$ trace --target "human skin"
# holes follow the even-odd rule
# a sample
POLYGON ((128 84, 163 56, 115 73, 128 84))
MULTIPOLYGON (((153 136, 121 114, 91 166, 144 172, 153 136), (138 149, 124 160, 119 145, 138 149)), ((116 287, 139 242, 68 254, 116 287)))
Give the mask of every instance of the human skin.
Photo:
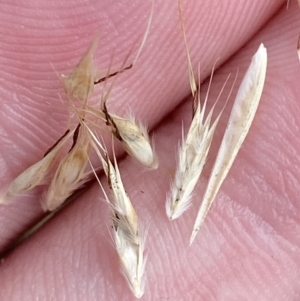
MULTIPOLYGON (((120 170, 127 190, 143 224, 148 230, 146 246, 148 254, 146 287, 143 300, 298 300, 300 296, 299 280, 300 274, 299 202, 298 183, 300 176, 298 151, 300 146, 299 134, 299 64, 296 52, 300 23, 298 4, 291 1, 288 11, 284 1, 223 1, 223 6, 216 1, 191 1, 183 3, 187 34, 194 68, 201 62, 201 80, 205 80, 209 75, 215 60, 220 57, 220 67, 215 74, 209 100, 211 106, 229 72, 234 75, 239 67, 239 75, 231 98, 218 126, 208 163, 194 196, 192 207, 178 220, 171 222, 166 218, 164 202, 176 161, 177 146, 181 135, 182 119, 186 128, 191 119, 191 104, 186 58, 175 1, 156 1, 151 30, 141 56, 133 69, 123 74, 115 84, 110 103, 115 112, 124 113, 127 105, 154 132, 155 144, 160 163, 159 169, 147 172, 127 156, 120 163, 120 170), (266 83, 261 102, 249 134, 193 245, 188 246, 192 228, 214 157, 228 118, 237 86, 252 56, 262 41, 268 50, 268 66, 266 83)), ((38 1, 28 0, 25 6, 7 1, 0 6, 1 18, 0 66, 1 120, 0 170, 3 187, 28 166, 37 161, 65 130, 69 117, 57 94, 65 93, 50 63, 61 73, 70 71, 100 29, 101 37, 96 57, 97 65, 107 67, 114 50, 113 66, 120 66, 138 39, 142 36, 150 10, 150 1, 119 1, 117 5, 109 1, 38 1)), ((99 187, 95 184, 58 214, 39 231, 3 258, 0 270, 0 300, 135 300, 119 270, 117 255, 111 242, 108 210, 99 187)), ((40 202, 42 190, 37 190, 0 207, 0 250, 6 249, 16 237, 42 216, 40 202)), ((225 102, 223 97, 217 109, 225 102)), ((202 87, 205 92, 207 80, 202 87)))

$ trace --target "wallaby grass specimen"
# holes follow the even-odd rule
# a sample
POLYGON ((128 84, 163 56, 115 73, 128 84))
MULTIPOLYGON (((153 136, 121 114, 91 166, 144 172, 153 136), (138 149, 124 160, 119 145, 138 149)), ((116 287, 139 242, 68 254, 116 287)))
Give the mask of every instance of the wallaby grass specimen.
POLYGON ((236 96, 225 132, 212 170, 206 189, 201 206, 198 213, 190 240, 190 244, 192 244, 219 190, 231 167, 236 157, 249 130, 256 113, 261 97, 265 81, 267 66, 267 51, 262 43, 253 57, 250 65, 244 76, 236 96))
MULTIPOLYGON (((84 171, 87 164, 88 153, 90 148, 85 136, 84 130, 80 129, 80 123, 76 130, 70 131, 60 138, 54 146, 45 154, 45 158, 34 164, 14 179, 7 189, 2 195, 0 203, 4 203, 8 200, 33 188, 39 185, 45 184, 45 178, 49 173, 52 168, 59 151, 65 144, 68 139, 74 134, 72 150, 63 159, 53 177, 52 181, 43 201, 43 208, 47 210, 54 210, 62 201, 63 196, 69 196, 72 191, 82 185, 86 180, 86 175, 84 171), (65 182, 68 187, 63 187, 65 182)), ((70 102, 76 99, 81 101, 81 107, 78 111, 81 119, 85 118, 88 102, 94 90, 94 85, 105 81, 109 78, 131 68, 136 62, 144 46, 149 32, 153 14, 154 4, 153 0, 150 15, 145 32, 133 63, 119 71, 109 74, 104 77, 99 79, 100 72, 94 67, 94 55, 99 39, 99 34, 97 34, 89 48, 74 69, 67 76, 63 75, 59 77, 62 81, 68 98, 70 102)), ((147 135, 146 131, 141 131, 147 139, 147 135)), ((125 125, 119 126, 121 132, 125 125)), ((127 137, 125 132, 124 138, 126 142, 127 137)), ((73 103, 71 107, 75 107, 73 103)), ((131 130, 130 134, 135 130, 131 130)))
MULTIPOLYGON (((68 154, 64 156, 53 175, 51 183, 45 195, 42 205, 45 210, 55 210, 77 189, 83 185, 91 173, 87 170, 89 161, 93 172, 102 190, 110 209, 114 244, 120 260, 122 271, 133 294, 139 299, 144 293, 145 283, 145 236, 141 228, 139 218, 124 187, 114 151, 113 160, 109 159, 107 149, 95 133, 95 128, 99 126, 97 121, 88 120, 91 114, 104 121, 115 138, 119 140, 128 154, 144 165, 151 168, 157 168, 158 162, 152 147, 146 128, 132 117, 126 118, 114 114, 108 109, 107 104, 113 85, 102 95, 100 109, 92 108, 88 102, 94 90, 94 85, 104 82, 106 84, 109 78, 131 68, 138 58, 146 39, 151 21, 153 6, 147 28, 137 55, 132 64, 116 72, 108 73, 105 77, 99 78, 99 72, 95 70, 93 57, 98 43, 99 35, 95 38, 90 47, 73 71, 67 76, 63 77, 65 91, 70 101, 77 99, 81 101, 81 105, 79 109, 72 105, 79 123, 74 130, 66 132, 49 151, 45 154, 45 158, 32 166, 15 179, 9 187, 3 199, 8 199, 44 183, 45 178, 50 172, 60 150, 73 135, 73 144, 68 154), (89 156, 93 148, 102 164, 111 192, 111 196, 107 195, 90 161, 89 156)), ((199 178, 207 157, 212 139, 223 109, 212 122, 212 117, 215 106, 206 114, 208 95, 207 93, 202 107, 200 103, 200 84, 196 82, 188 49, 181 11, 181 4, 179 0, 180 17, 187 55, 190 83, 193 96, 193 118, 189 129, 186 138, 182 137, 182 143, 179 153, 179 159, 175 177, 166 206, 167 215, 171 220, 177 218, 187 209, 190 204, 192 192, 199 178)), ((195 225, 190 242, 192 243, 201 225, 245 138, 254 117, 261 94, 265 77, 267 58, 265 48, 261 45, 244 79, 237 96, 229 121, 205 194, 195 225)), ((209 92, 213 75, 213 71, 209 83, 209 92)), ((220 98, 221 92, 216 101, 220 98)))

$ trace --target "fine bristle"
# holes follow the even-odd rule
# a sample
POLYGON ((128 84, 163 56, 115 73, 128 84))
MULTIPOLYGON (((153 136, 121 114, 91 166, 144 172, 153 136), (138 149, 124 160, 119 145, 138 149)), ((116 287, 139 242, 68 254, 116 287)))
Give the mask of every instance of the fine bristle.
POLYGON ((297 52, 299 61, 300 63, 300 36, 299 34, 297 45, 297 52))

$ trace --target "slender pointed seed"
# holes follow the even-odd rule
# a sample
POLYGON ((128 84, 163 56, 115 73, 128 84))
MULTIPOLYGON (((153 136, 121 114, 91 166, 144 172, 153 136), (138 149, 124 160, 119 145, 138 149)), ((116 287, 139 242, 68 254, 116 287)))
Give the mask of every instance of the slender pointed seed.
POLYGON ((262 43, 253 57, 250 65, 243 79, 238 91, 221 144, 211 173, 201 206, 198 213, 190 240, 190 244, 192 244, 216 196, 233 163, 250 128, 260 101, 265 81, 267 65, 267 51, 262 43))
POLYGON ((12 198, 13 198, 40 185, 45 184, 45 179, 51 170, 59 152, 64 145, 74 132, 66 131, 66 133, 47 151, 42 159, 28 168, 13 180, 2 197, 0 203, 4 203, 12 198))
POLYGON ((86 172, 86 167, 88 162, 88 158, 90 150, 90 144, 86 130, 84 127, 77 127, 78 136, 75 140, 75 144, 71 149, 65 156, 61 161, 53 177, 49 187, 42 202, 42 206, 45 211, 47 210, 52 211, 61 205, 72 193, 78 189, 88 180, 88 176, 90 173, 86 172))

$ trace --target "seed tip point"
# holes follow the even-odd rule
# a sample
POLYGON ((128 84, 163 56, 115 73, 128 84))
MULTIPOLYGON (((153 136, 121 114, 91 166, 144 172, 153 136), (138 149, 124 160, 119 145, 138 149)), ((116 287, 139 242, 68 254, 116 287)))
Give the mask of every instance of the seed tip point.
POLYGON ((191 236, 189 246, 191 246, 192 245, 194 241, 196 236, 197 236, 199 229, 194 229, 191 236))

